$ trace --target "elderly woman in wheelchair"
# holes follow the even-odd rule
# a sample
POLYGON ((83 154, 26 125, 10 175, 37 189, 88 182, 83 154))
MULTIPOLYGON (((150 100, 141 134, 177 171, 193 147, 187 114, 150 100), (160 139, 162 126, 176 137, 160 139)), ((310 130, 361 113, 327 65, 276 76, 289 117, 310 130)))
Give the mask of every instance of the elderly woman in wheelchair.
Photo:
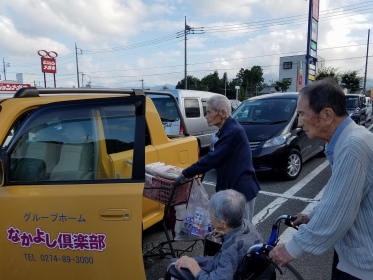
POLYGON ((242 261, 248 250, 254 244, 263 242, 261 236, 252 223, 243 219, 246 202, 245 197, 239 192, 232 190, 226 190, 215 193, 211 198, 209 202, 210 217, 214 230, 210 235, 222 238, 222 245, 219 252, 213 256, 195 257, 182 256, 178 259, 172 259, 168 270, 166 274, 166 279, 240 279, 240 275, 242 270, 242 261))

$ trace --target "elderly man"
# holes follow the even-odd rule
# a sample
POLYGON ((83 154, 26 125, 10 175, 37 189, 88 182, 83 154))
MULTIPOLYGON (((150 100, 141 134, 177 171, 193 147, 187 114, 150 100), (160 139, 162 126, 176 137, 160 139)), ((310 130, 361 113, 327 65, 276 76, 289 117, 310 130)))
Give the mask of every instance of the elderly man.
POLYGON ((341 88, 331 80, 327 79, 313 83, 302 89, 299 95, 297 106, 297 111, 299 115, 299 125, 310 138, 318 138, 328 143, 325 153, 330 163, 332 170, 332 174, 326 186, 321 200, 311 213, 306 214, 298 213, 295 224, 300 226, 299 231, 295 233, 290 241, 274 248, 270 253, 271 259, 281 266, 306 252, 319 255, 334 247, 334 256, 332 272, 332 279, 373 279, 373 184, 373 134, 364 128, 354 123, 346 111, 346 98, 341 88))
POLYGON ((243 220, 243 215, 245 211, 245 206, 246 202, 244 196, 238 192, 233 190, 225 190, 217 193, 212 196, 209 202, 210 214, 211 221, 215 229, 212 234, 217 233, 223 237, 222 247, 218 253, 213 257, 200 257, 192 258, 187 256, 183 256, 175 261, 175 258, 170 262, 175 262, 175 266, 170 268, 169 275, 178 279, 241 279, 240 275, 242 271, 242 261, 248 250, 254 244, 262 242, 262 238, 252 223, 243 220))
POLYGON ((216 192, 226 189, 233 189, 243 194, 247 201, 244 218, 252 221, 254 209, 255 199, 260 189, 256 176, 252 161, 252 157, 250 145, 244 129, 236 120, 231 118, 231 105, 229 100, 224 96, 219 94, 208 99, 206 109, 206 118, 208 126, 216 126, 220 129, 215 135, 219 138, 214 145, 214 149, 196 163, 185 169, 182 173, 184 177, 190 178, 199 174, 203 174, 210 170, 215 168, 217 173, 216 188, 216 192))

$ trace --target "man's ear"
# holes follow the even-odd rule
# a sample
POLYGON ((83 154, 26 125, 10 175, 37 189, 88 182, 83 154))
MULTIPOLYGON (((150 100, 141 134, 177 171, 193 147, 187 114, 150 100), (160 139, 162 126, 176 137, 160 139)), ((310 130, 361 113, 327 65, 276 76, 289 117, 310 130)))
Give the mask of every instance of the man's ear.
POLYGON ((227 119, 227 117, 228 115, 226 110, 224 109, 223 108, 220 112, 220 114, 223 119, 227 119))
POLYGON ((336 115, 333 109, 332 109, 328 107, 326 108, 324 108, 321 113, 322 113, 324 119, 327 124, 328 124, 332 123, 336 115))

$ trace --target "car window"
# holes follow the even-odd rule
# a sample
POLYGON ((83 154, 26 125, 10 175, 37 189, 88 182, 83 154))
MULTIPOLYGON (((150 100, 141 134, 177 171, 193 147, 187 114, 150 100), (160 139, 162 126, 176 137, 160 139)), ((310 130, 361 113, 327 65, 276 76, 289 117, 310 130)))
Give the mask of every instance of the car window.
POLYGON ((359 100, 357 96, 346 96, 346 104, 347 108, 355 108, 359 106, 359 100))
POLYGON ((163 96, 149 95, 149 96, 152 100, 156 108, 161 119, 166 119, 169 121, 177 121, 180 119, 176 106, 174 102, 171 98, 167 96, 163 96))
POLYGON ((296 98, 288 99, 280 98, 282 99, 271 99, 249 100, 245 102, 234 111, 232 115, 233 118, 237 119, 238 122, 263 123, 272 123, 290 120, 294 114, 296 107, 296 98))
POLYGON ((106 146, 108 154, 117 153, 133 149, 135 133, 136 117, 137 116, 129 114, 127 115, 122 113, 120 107, 115 107, 108 110, 104 110, 103 114, 102 119, 104 126, 104 131, 106 146))
POLYGON ((200 117, 200 111, 198 99, 186 99, 184 100, 185 114, 186 118, 195 118, 200 117))
POLYGON ((10 182, 64 181, 109 179, 113 176, 107 168, 110 164, 110 160, 106 154, 124 151, 129 151, 128 157, 133 157, 133 147, 136 121, 135 112, 135 106, 131 104, 118 105, 89 103, 84 105, 74 104, 67 106, 49 106, 36 111, 27 118, 15 136, 17 141, 11 146, 11 159, 10 182))

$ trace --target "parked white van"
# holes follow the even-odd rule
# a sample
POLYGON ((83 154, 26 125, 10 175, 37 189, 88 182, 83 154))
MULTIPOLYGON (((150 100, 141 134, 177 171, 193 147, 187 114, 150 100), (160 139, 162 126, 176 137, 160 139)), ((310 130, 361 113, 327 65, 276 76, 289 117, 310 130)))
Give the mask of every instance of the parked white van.
MULTIPOLYGON (((208 148, 212 142, 212 134, 218 131, 218 128, 214 126, 208 127, 205 117, 206 115, 206 104, 208 99, 212 96, 218 94, 212 92, 189 90, 184 90, 177 89, 171 90, 158 91, 161 92, 169 92, 173 94, 177 101, 180 109, 180 111, 185 123, 187 133, 197 137, 199 145, 199 148, 208 148)), ((158 111, 164 126, 167 134, 183 134, 184 130, 182 123, 177 115, 177 111, 174 107, 174 103, 169 98, 161 97, 158 95, 149 95, 158 111)))
POLYGON ((370 97, 366 97, 366 119, 367 121, 371 121, 372 111, 372 102, 370 97))

